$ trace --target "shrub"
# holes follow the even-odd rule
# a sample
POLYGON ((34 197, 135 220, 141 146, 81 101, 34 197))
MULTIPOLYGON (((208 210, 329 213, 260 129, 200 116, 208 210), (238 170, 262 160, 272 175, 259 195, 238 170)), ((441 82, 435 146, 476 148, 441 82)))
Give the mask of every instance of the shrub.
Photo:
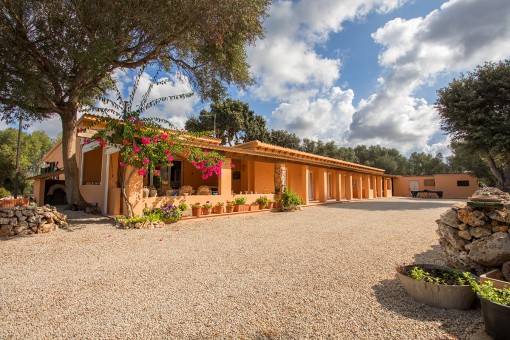
POLYGON ((182 212, 187 210, 188 209, 188 205, 186 203, 182 203, 178 205, 178 209, 182 212))
POLYGON ((6 189, 4 187, 0 187, 0 199, 3 198, 10 197, 12 196, 10 192, 6 189))
POLYGON ((233 206, 237 203, 234 201, 227 201, 226 205, 229 206, 233 206))
POLYGON ((198 202, 196 203, 191 204, 191 208, 201 208, 201 204, 198 202))
POLYGON ((217 201, 216 206, 220 207, 224 206, 224 202, 218 202, 217 201))
POLYGON ((260 197, 256 199, 255 203, 257 203, 259 205, 265 206, 269 203, 269 199, 265 196, 260 196, 260 197))
MULTIPOLYGON (((161 210, 162 215, 162 219, 169 221, 175 222, 180 220, 181 218, 182 220, 182 211, 180 205, 179 206, 167 205, 169 206, 162 207, 161 210)), ((186 209, 183 210, 187 210, 187 206, 186 204, 186 209)))
POLYGON ((295 209, 297 206, 303 204, 303 202, 301 198, 293 191, 287 188, 283 191, 282 197, 282 201, 283 207, 295 209))
POLYGON ((244 197, 237 197, 239 198, 235 198, 235 205, 242 205, 246 204, 246 198, 244 197))

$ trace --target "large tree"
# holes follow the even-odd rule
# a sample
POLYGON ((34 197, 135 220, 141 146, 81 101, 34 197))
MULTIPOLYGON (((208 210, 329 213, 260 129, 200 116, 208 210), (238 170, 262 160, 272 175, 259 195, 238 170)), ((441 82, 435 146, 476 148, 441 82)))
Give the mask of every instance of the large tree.
POLYGON ((235 84, 241 87, 251 83, 246 60, 245 46, 263 35, 262 25, 270 0, 239 0, 221 1, 199 0, 168 0, 122 1, 100 0, 95 1, 31 0, 0 0, 0 105, 8 107, 19 107, 35 116, 57 113, 61 118, 63 133, 63 154, 68 204, 86 205, 79 192, 79 179, 75 153, 76 127, 80 103, 90 100, 93 93, 105 92, 101 85, 115 69, 140 67, 150 61, 157 60, 163 64, 169 72, 175 72, 186 78, 203 99, 217 99, 223 95, 228 85, 235 84))
POLYGON ((464 142, 473 152, 480 153, 486 160, 499 186, 507 192, 510 188, 510 59, 496 63, 488 62, 465 75, 461 75, 460 79, 455 79, 447 86, 439 90, 436 105, 441 118, 441 128, 451 134, 452 140, 464 142))
POLYGON ((266 128, 266 122, 264 117, 255 114, 249 107, 248 103, 239 100, 227 99, 212 103, 209 110, 202 110, 197 118, 193 117, 187 120, 185 124, 186 130, 197 132, 209 131, 213 132, 216 127, 215 135, 222 140, 222 144, 234 145, 253 140, 267 140, 268 136, 268 132, 266 128))

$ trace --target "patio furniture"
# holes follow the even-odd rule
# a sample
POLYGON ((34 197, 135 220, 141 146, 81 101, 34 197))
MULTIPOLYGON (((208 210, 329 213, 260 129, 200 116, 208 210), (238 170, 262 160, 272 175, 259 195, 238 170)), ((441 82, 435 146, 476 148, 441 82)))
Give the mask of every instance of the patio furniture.
POLYGON ((414 198, 419 197, 420 192, 425 194, 425 197, 430 198, 432 195, 433 194, 437 195, 438 198, 442 198, 443 194, 443 191, 437 190, 430 190, 424 189, 426 190, 411 190, 412 197, 414 198))
POLYGON ((187 195, 191 195, 193 191, 193 187, 192 187, 188 185, 184 185, 186 186, 182 186, 179 190, 179 196, 183 196, 187 194, 187 195))
POLYGON ((211 189, 207 186, 204 185, 197 188, 197 195, 211 195, 211 189))

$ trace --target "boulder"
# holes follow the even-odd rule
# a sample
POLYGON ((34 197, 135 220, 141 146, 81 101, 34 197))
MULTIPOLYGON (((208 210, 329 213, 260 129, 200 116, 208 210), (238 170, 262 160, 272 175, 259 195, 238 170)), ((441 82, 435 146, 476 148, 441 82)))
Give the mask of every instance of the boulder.
POLYGON ((494 209, 487 212, 486 213, 487 217, 488 217, 492 220, 498 221, 501 222, 506 222, 508 218, 508 214, 507 211, 494 209))
POLYGON ((501 269, 504 278, 506 279, 504 280, 510 281, 510 261, 506 261, 508 262, 503 263, 502 267, 502 271, 501 269))
POLYGON ((468 241, 470 241, 472 239, 472 235, 471 235, 470 231, 466 230, 459 230, 458 233, 459 236, 464 239, 468 241))
MULTIPOLYGON (((478 238, 488 237, 488 236, 492 235, 492 231, 488 229, 480 227, 473 227, 475 228, 470 228, 469 231, 472 236, 478 238)), ((499 232, 499 228, 498 226, 498 230, 499 232)))
POLYGON ((445 239, 446 241, 452 245, 452 247, 458 250, 464 250, 464 246, 469 242, 458 235, 456 230, 455 230, 449 226, 443 223, 439 223, 438 232, 439 236, 445 239))
POLYGON ((457 211, 453 210, 454 209, 449 209, 449 210, 442 214, 437 222, 445 224, 451 227, 459 229, 458 228, 459 222, 457 216, 457 211))
POLYGON ((479 226, 481 226, 485 224, 486 217, 484 213, 480 210, 462 209, 457 212, 457 216, 460 221, 474 227, 479 226))
POLYGON ((505 262, 510 261, 510 234, 503 232, 497 232, 486 238, 477 240, 465 246, 465 247, 468 252, 468 257, 472 260, 485 266, 491 266, 495 267, 500 266, 505 262))

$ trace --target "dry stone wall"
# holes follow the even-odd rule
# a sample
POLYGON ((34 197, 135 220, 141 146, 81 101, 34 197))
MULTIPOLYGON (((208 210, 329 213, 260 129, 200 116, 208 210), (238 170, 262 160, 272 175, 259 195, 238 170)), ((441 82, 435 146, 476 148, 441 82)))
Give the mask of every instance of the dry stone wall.
POLYGON ((55 207, 46 205, 42 207, 26 207, 0 208, 0 237, 5 237, 19 235, 27 235, 37 233, 45 233, 53 231, 59 228, 67 228, 67 216, 57 211, 55 207))
POLYGON ((502 269, 506 279, 510 281, 510 272, 506 269, 510 267, 510 195, 494 188, 488 188, 476 192, 475 195, 488 194, 499 197, 503 201, 496 207, 471 207, 465 202, 460 202, 454 205, 437 220, 438 227, 437 232, 440 237, 439 243, 446 257, 446 261, 449 265, 459 269, 472 271, 481 274, 495 268, 502 269))

